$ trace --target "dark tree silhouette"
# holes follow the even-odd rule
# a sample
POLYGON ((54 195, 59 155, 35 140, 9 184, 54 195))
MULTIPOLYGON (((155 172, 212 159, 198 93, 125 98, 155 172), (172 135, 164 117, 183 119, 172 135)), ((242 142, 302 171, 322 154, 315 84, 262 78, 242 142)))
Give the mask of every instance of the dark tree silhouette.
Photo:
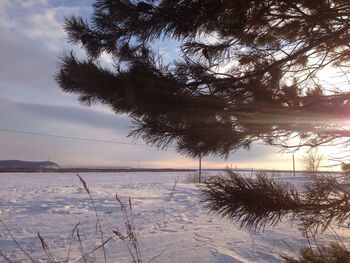
MULTIPOLYGON (((88 57, 80 60, 72 52, 63 56, 55 79, 63 91, 78 95, 81 102, 86 104, 101 103, 109 107, 117 113, 123 113, 133 117, 135 125, 130 135, 143 138, 146 142, 161 148, 174 142, 179 152, 195 157, 210 154, 225 156, 236 149, 249 147, 252 142, 259 140, 274 145, 285 147, 315 146, 340 140, 347 145, 350 141, 350 130, 342 123, 350 117, 350 93, 335 87, 325 86, 321 79, 322 71, 333 68, 334 72, 342 72, 345 80, 349 69, 350 51, 350 2, 346 0, 229 0, 225 1, 211 0, 150 0, 146 1, 130 0, 97 0, 94 5, 94 12, 90 22, 78 17, 66 18, 65 27, 71 43, 81 45, 88 57), (157 49, 156 41, 174 39, 179 45, 178 56, 168 63, 164 63, 157 49), (104 52, 113 58, 114 68, 102 67, 97 61, 104 52), (297 138, 301 142, 291 146, 289 138, 297 138)), ((337 179, 330 177, 315 178, 301 194, 289 185, 280 184, 259 174, 256 179, 245 178, 230 171, 225 178, 215 178, 207 183, 203 191, 208 208, 239 221, 246 227, 254 228, 277 223, 285 216, 299 221, 302 229, 324 229, 333 222, 342 223, 350 216, 349 188, 337 179)))
POLYGON ((339 72, 348 72, 350 29, 350 3, 346 0, 272 0, 266 1, 240 0, 220 1, 214 0, 192 1, 153 0, 143 1, 119 0, 97 0, 94 5, 94 12, 90 22, 78 17, 66 18, 65 26, 70 42, 80 45, 86 51, 87 59, 79 59, 72 53, 63 56, 56 79, 63 91, 79 95, 79 101, 87 104, 102 103, 118 113, 126 113, 135 120, 135 126, 130 135, 143 138, 146 142, 159 147, 166 147, 174 141, 179 151, 192 157, 209 154, 226 156, 233 150, 249 147, 251 143, 258 140, 286 147, 305 145, 312 146, 331 142, 342 137, 349 143, 350 131, 340 122, 350 115, 350 94, 335 88, 330 89, 322 84, 317 73, 334 66, 339 72), (163 63, 154 43, 164 39, 176 40, 179 45, 178 56, 167 64, 163 63), (102 67, 97 61, 103 52, 111 55, 115 64, 113 69, 102 67), (292 137, 301 139, 299 145, 287 145, 288 140, 292 137))

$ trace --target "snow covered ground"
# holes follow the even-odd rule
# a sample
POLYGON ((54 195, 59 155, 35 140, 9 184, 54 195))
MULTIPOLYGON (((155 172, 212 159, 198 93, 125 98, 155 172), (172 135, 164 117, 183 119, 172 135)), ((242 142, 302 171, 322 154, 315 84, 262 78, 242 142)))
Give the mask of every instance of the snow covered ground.
MULTIPOLYGON (((241 229, 237 223, 233 223, 209 213, 202 208, 200 192, 196 184, 183 183, 189 172, 155 172, 151 173, 85 173, 81 174, 88 184, 93 196, 106 238, 113 236, 112 229, 122 229, 124 221, 120 208, 115 199, 115 193, 126 203, 130 196, 132 202, 134 222, 144 263, 156 257, 152 262, 172 262, 176 263, 191 262, 282 262, 280 254, 294 254, 306 240, 302 238, 296 227, 287 223, 280 224, 275 228, 256 233, 241 229), (171 198, 170 197, 176 179, 178 182, 171 198)), ((101 242, 96 227, 96 222, 92 205, 81 183, 74 173, 2 173, 0 177, 0 218, 11 231, 16 239, 37 262, 48 262, 37 235, 38 231, 42 235, 56 260, 63 263, 66 259, 72 231, 78 221, 83 248, 86 252, 101 242)), ((28 262, 28 258, 19 249, 11 238, 4 225, 0 225, 0 250, 14 262, 28 262)), ((130 256, 122 242, 116 238, 106 245, 109 262, 130 262, 130 256)), ((80 245, 75 235, 73 241, 70 259, 72 263, 80 254, 80 245)), ((287 175, 281 176, 282 180, 291 181, 296 184, 302 184, 306 179, 302 175, 294 177, 287 175)), ((336 229, 340 237, 347 243, 350 239, 350 231, 345 227, 336 229)), ((94 262, 94 257, 101 263, 103 255, 100 250, 88 257, 88 262, 94 262)), ((337 239, 332 232, 326 232, 322 237, 324 241, 337 239)), ((4 258, 0 257, 0 262, 6 262, 4 258)))

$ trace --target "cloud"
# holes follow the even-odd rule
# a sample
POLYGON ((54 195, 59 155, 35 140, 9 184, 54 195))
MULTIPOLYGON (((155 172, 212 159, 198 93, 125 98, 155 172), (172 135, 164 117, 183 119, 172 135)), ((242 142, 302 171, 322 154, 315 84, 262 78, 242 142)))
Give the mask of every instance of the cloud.
POLYGON ((17 85, 26 86, 31 89, 46 88, 54 85, 53 78, 53 73, 55 70, 55 56, 45 51, 40 43, 36 43, 35 41, 29 41, 18 37, 14 38, 14 36, 5 32, 0 32, 3 38, 0 38, 0 46, 2 61, 6 63, 1 63, 0 70, 0 86, 19 84, 17 85))
POLYGON ((126 135, 131 125, 130 119, 124 116, 118 115, 112 113, 99 111, 88 107, 79 107, 60 105, 43 104, 23 102, 14 101, 8 98, 0 97, 0 109, 3 108, 7 109, 8 114, 13 115, 5 121, 8 123, 11 122, 17 122, 16 118, 12 118, 15 116, 19 117, 25 115, 34 121, 38 119, 42 122, 50 121, 56 123, 62 123, 62 125, 75 124, 83 125, 87 128, 104 129, 108 129, 112 131, 117 131, 126 135))
POLYGON ((48 120, 55 121, 60 121, 83 124, 95 128, 116 130, 120 130, 125 133, 131 125, 129 118, 118 115, 112 113, 108 113, 97 111, 91 108, 83 107, 80 108, 76 107, 55 105, 24 103, 19 103, 18 106, 21 110, 35 114, 39 116, 48 120))
POLYGON ((62 26, 65 17, 73 15, 83 15, 91 11, 91 5, 92 1, 88 0, 82 1, 68 1, 30 0, 2 0, 0 4, 1 28, 9 30, 20 36, 24 36, 29 39, 42 41, 49 49, 54 51, 61 50, 62 46, 66 43, 65 34, 62 26))
MULTIPOLYGON (((68 99, 67 95, 60 90, 54 80, 54 76, 58 65, 59 57, 63 51, 72 48, 67 44, 67 40, 62 28, 64 16, 86 14, 91 8, 91 1, 59 1, 37 0, 2 0, 0 3, 0 33, 2 37, 0 39, 0 56, 2 62, 0 66, 0 90, 3 95, 11 96, 32 102, 36 101, 49 100, 56 103, 65 101, 71 103, 74 99, 68 99)), ((79 54, 79 48, 73 47, 79 54)))
POLYGON ((66 47, 66 39, 62 27, 63 16, 74 12, 78 8, 74 7, 52 6, 47 0, 28 0, 24 1, 16 0, 2 0, 0 3, 0 33, 2 37, 0 39, 0 53, 2 62, 0 66, 0 89, 13 88, 37 90, 44 89, 49 92, 55 92, 56 85, 53 79, 58 59, 57 58, 58 54, 66 47))

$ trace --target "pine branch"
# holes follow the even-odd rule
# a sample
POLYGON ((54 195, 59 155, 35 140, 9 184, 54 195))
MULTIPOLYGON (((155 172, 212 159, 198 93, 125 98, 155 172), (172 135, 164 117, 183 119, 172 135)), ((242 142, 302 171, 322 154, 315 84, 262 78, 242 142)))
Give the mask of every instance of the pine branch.
POLYGON ((332 175, 324 176, 319 175, 310 177, 311 182, 306 184, 303 191, 298 191, 290 184, 278 182, 262 173, 256 173, 254 178, 246 177, 228 169, 225 176, 221 177, 216 177, 206 182, 202 191, 206 209, 235 221, 240 222, 241 227, 258 230, 263 229, 268 226, 274 226, 284 219, 290 219, 297 223, 302 233, 324 231, 333 224, 341 225, 346 221, 350 219, 350 190, 348 181, 340 181, 332 175))
POLYGON ((299 194, 291 185, 277 182, 268 178, 264 173, 257 173, 255 178, 246 178, 233 171, 228 169, 225 177, 215 177, 205 183, 205 187, 202 189, 203 193, 203 200, 206 204, 206 208, 213 212, 217 213, 223 217, 227 217, 235 221, 240 222, 241 226, 250 229, 263 229, 269 225, 273 226, 280 222, 282 218, 300 209, 302 205, 299 194))

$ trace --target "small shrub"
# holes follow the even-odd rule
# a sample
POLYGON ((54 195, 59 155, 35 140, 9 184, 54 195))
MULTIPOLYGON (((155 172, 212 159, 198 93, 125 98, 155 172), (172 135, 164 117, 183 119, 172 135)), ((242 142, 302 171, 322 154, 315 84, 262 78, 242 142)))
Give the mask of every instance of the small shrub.
POLYGON ((308 246, 303 247, 300 251, 300 255, 298 255, 298 258, 283 256, 281 257, 288 263, 350 263, 350 253, 343 245, 336 242, 332 242, 327 246, 316 247, 318 248, 314 249, 312 247, 308 246))

